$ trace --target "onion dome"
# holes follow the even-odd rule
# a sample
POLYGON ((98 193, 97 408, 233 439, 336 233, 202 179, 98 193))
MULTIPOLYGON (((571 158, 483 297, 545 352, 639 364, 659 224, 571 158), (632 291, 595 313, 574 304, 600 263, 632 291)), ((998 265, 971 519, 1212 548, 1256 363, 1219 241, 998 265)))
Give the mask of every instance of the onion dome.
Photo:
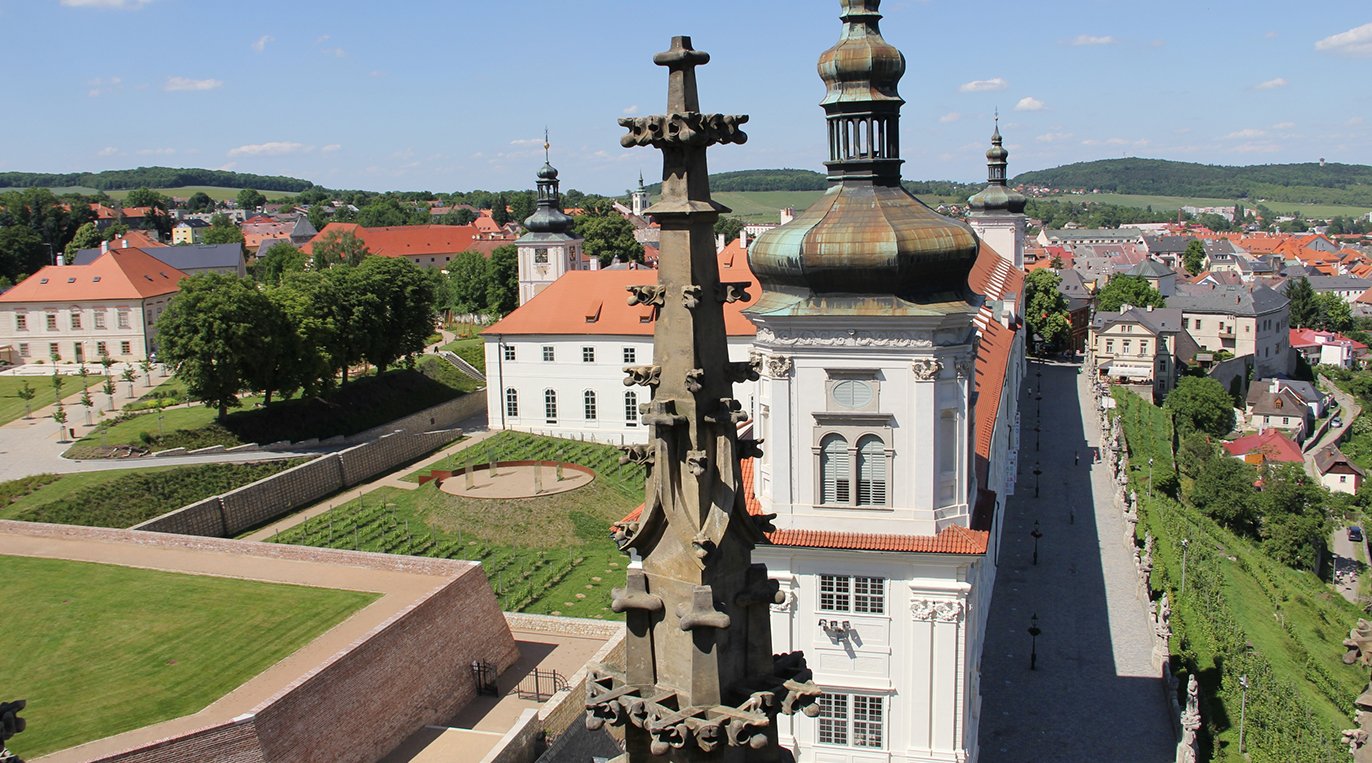
POLYGON ((986 153, 988 161, 988 184, 986 188, 969 198, 968 204, 975 213, 997 213, 1022 214, 1028 201, 1025 196, 1007 187, 1007 164, 1008 152, 1003 146, 997 123, 991 139, 992 146, 986 153))
POLYGON ((749 250, 749 264, 765 291, 777 297, 769 302, 806 300, 808 312, 841 313, 856 309, 854 300, 833 299, 822 295, 848 295, 870 303, 872 297, 894 298, 913 303, 964 301, 970 298, 966 280, 979 250, 977 240, 970 227, 935 213, 901 186, 899 151, 899 111, 903 102, 896 88, 905 68, 904 55, 883 39, 878 28, 880 0, 841 0, 843 28, 840 42, 820 56, 818 70, 828 92, 821 103, 827 115, 829 143, 828 171, 830 187, 824 197, 789 223, 762 234, 749 250))
POLYGON ((549 146, 545 136, 545 163, 537 174, 537 197, 536 208, 533 214, 523 221, 523 226, 532 233, 566 234, 571 230, 574 222, 572 218, 564 213, 560 206, 560 197, 558 171, 549 163, 547 153, 549 146))

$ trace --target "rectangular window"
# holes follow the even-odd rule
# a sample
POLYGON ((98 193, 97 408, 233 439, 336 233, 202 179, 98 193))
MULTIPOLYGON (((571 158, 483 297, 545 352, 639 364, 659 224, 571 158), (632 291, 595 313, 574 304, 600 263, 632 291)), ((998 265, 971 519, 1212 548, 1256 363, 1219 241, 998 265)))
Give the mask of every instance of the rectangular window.
POLYGON ((542 358, 544 362, 553 362, 555 357, 554 348, 553 346, 542 346, 542 358))
POLYGON ((20 343, 18 347, 19 355, 22 357, 29 357, 29 343, 20 343))
POLYGON ((625 392, 624 401, 624 407, 625 423, 626 427, 637 427, 639 418, 638 403, 638 397, 637 393, 633 391, 625 392))
POLYGON ((1122 342, 1122 354, 1129 355, 1131 348, 1131 340, 1125 338, 1122 342))
POLYGON ((869 748, 882 748, 884 739, 884 717, 883 698, 878 696, 824 693, 819 699, 818 741, 823 744, 869 748))
POLYGON ((97 342, 97 357, 104 357, 108 355, 107 343, 102 341, 97 342))
POLYGON ((1139 354, 1142 355, 1148 355, 1149 349, 1149 344, 1145 341, 1140 341, 1139 354))
POLYGON ((502 347, 503 359, 506 361, 514 361, 516 358, 516 348, 512 345, 505 345, 502 347))
POLYGON ((70 315, 70 325, 72 330, 80 330, 82 327, 81 313, 73 311, 70 315))
POLYGON ((1113 354, 1114 350, 1114 341, 1108 338, 1105 342, 1105 352, 1108 354, 1113 354))
POLYGON ((131 354, 131 342, 127 341, 120 341, 120 353, 126 356, 131 354))
POLYGON ((97 329, 106 329, 105 310, 97 310, 93 312, 94 320, 94 327, 97 329))
POLYGON ((15 313, 16 330, 21 331, 27 331, 27 316, 23 313, 15 313))
POLYGON ((867 748, 880 748, 883 743, 884 730, 882 698, 874 696, 852 695, 853 720, 852 729, 853 746, 867 748))
POLYGON ((57 331, 57 318, 56 314, 50 313, 46 315, 46 328, 50 331, 57 331))
POLYGON ((849 698, 847 694, 821 694, 819 701, 820 710, 818 726, 818 740, 821 744, 848 745, 848 708, 849 698))
POLYGON ((60 353, 59 344, 55 342, 49 344, 49 357, 54 360, 60 359, 60 353))
POLYGON ((583 363, 595 363, 595 347, 584 346, 581 349, 583 363))
POLYGON ((636 363, 636 348, 632 347, 625 347, 623 350, 623 363, 628 364, 632 364, 636 363))
POLYGON ((884 614, 884 598, 885 578, 862 576, 820 575, 820 596, 819 609, 824 611, 839 612, 850 612, 858 614, 884 614))
POLYGON ((129 315, 127 310, 119 310, 117 316, 117 327, 120 329, 130 329, 130 324, 129 315))
POLYGON ((820 575, 820 598, 819 609, 825 611, 850 612, 851 601, 850 578, 846 576, 820 575))
POLYGON ((884 614, 884 579, 877 577, 865 577, 859 576, 853 578, 853 612, 863 614, 884 614))

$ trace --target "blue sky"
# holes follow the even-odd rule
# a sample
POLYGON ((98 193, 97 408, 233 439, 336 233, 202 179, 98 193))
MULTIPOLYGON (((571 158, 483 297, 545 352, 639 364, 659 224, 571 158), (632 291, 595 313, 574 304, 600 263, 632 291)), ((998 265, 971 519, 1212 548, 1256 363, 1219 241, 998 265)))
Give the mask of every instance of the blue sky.
MULTIPOLYGON (((612 194, 661 173, 656 151, 620 148, 618 116, 660 112, 665 102, 665 73, 650 60, 676 34, 687 34, 714 58, 699 74, 703 110, 751 115, 748 144, 712 149, 712 171, 780 166, 823 169, 824 130, 815 60, 839 35, 837 0, 529 0, 497 4, 468 0, 377 2, 149 0, 0 0, 0 65, 8 98, 0 170, 75 171, 154 165, 209 167, 302 177, 330 187, 443 191, 532 187, 546 124, 565 187, 612 194)), ((981 179, 993 110, 1000 109, 1013 173, 1071 162, 1129 155, 1232 165, 1328 160, 1372 164, 1372 6, 1364 0, 1321 0, 1316 4, 1086 0, 1022 1, 885 0, 883 33, 907 55, 901 144, 907 179, 981 179)))

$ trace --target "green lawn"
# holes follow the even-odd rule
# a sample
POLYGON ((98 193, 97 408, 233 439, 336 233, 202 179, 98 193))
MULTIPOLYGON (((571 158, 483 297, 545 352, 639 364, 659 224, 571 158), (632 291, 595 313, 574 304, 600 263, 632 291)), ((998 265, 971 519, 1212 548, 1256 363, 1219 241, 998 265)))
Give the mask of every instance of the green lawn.
POLYGON ((479 336, 464 338, 460 338, 446 344, 440 349, 454 353, 472 365, 484 374, 485 372, 484 339, 479 336))
POLYGON ((411 474, 410 480, 433 469, 448 469, 471 460, 561 459, 585 465, 596 471, 596 481, 574 491, 530 499, 473 499, 448 495, 429 483, 416 490, 381 488, 271 538, 277 542, 482 561, 504 610, 619 620, 620 616, 609 610, 609 588, 622 583, 626 560, 609 538, 609 526, 642 502, 643 469, 619 465, 617 448, 505 431, 430 468, 411 474))
MULTIPOLYGON (((1184 206, 1234 206, 1236 199, 1194 198, 1169 196, 1102 193, 1100 194, 1068 195, 1044 197, 1048 200, 1078 203, 1091 202, 1141 208, 1151 207, 1155 211, 1177 210, 1184 206)), ((1308 204, 1289 202, 1270 201, 1261 203, 1275 212, 1289 214, 1298 211, 1308 217, 1359 216, 1372 210, 1372 206, 1356 207, 1328 204, 1308 204)), ((1248 209, 1254 209, 1258 202, 1246 199, 1236 201, 1248 209)))
POLYGON ((224 463, 111 470, 55 475, 38 475, 0 484, 0 518, 66 524, 126 528, 210 496, 220 494, 290 468, 308 459, 274 459, 255 463, 224 463))
MULTIPOLYGON (((31 403, 31 409, 37 410, 45 406, 52 405, 56 400, 50 376, 0 376, 0 425, 24 417, 25 403, 18 395, 26 382, 36 393, 31 403)), ((75 375, 68 376, 64 375, 61 396, 64 398, 80 391, 80 377, 75 375)), ((84 421, 84 414, 79 404, 67 410, 69 423, 84 421)), ((93 373, 87 377, 87 385, 94 388, 103 383, 103 377, 93 373)), ((92 396, 96 409, 102 409, 106 407, 103 396, 93 389, 92 396)))
POLYGON ((29 759, 64 748, 198 711, 245 681, 282 659, 376 598, 374 594, 172 573, 110 565, 21 557, 0 557, 0 568, 6 572, 6 600, 23 604, 5 607, 5 648, 0 650, 0 675, 5 677, 6 698, 26 698, 28 729, 9 743, 13 751, 29 759))

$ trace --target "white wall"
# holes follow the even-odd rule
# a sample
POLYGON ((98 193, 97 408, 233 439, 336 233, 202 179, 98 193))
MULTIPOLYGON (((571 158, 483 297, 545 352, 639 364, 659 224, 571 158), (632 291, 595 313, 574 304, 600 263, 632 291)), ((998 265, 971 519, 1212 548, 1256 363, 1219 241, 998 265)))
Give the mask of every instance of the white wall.
POLYGON ((20 364, 40 360, 49 363, 51 343, 57 343, 62 362, 74 362, 78 359, 77 346, 81 348, 80 359, 88 363, 95 363, 100 358, 99 343, 103 342, 110 357, 117 361, 135 361, 144 359, 149 351, 155 349, 155 322, 164 310, 172 295, 165 295, 147 300, 114 300, 73 303, 20 303, 0 305, 0 343, 14 346, 20 364), (26 315, 27 329, 18 330, 17 315, 26 315), (47 318, 50 314, 56 316, 56 330, 48 330, 47 318), (72 314, 80 315, 80 328, 72 328, 72 314), (128 317, 127 328, 121 328, 119 322, 121 312, 128 317), (103 316, 104 328, 97 328, 97 314, 103 316), (129 353, 121 351, 125 341, 129 347, 129 353), (28 353, 22 352, 26 344, 28 353))

